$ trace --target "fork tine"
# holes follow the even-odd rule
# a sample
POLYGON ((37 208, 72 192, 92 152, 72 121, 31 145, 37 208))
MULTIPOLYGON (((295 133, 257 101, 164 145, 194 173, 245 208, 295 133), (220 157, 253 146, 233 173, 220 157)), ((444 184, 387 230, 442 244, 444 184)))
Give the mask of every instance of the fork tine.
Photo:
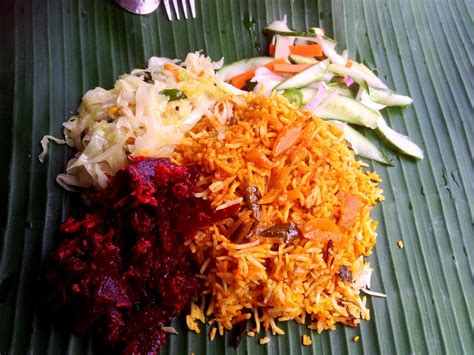
POLYGON ((164 0, 165 9, 167 14, 167 16, 170 22, 171 20, 172 22, 172 17, 171 10, 169 2, 169 0, 164 0))
POLYGON ((186 0, 181 0, 183 10, 185 19, 188 19, 187 4, 186 0))
POLYGON ((195 3, 195 1, 194 0, 190 0, 190 4, 192 16, 194 18, 196 18, 195 3))
POLYGON ((180 20, 180 15, 179 8, 177 0, 173 0, 173 5, 177 19, 178 20, 180 20))

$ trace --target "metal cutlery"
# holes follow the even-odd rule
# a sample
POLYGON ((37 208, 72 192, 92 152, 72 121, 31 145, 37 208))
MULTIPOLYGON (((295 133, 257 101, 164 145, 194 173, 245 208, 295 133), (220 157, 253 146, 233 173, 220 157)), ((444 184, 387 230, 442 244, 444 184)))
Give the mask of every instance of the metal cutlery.
MULTIPOLYGON (((117 4, 126 10, 134 14, 143 15, 149 14, 156 10, 160 4, 161 0, 115 0, 117 4)), ((196 17, 195 0, 172 0, 172 8, 170 4, 170 0, 163 0, 168 19, 173 22, 173 10, 177 20, 181 20, 180 7, 180 3, 182 10, 185 19, 188 19, 188 5, 191 12, 192 19, 196 17)))

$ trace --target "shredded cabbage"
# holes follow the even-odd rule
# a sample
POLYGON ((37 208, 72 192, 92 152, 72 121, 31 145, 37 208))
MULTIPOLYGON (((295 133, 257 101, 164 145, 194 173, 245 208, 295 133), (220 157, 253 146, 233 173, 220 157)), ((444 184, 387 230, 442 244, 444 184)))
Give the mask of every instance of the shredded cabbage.
MULTIPOLYGON (((357 290, 363 289, 370 288, 371 282, 371 275, 373 270, 372 269, 369 265, 370 264, 362 262, 362 266, 352 274, 354 288, 357 290)), ((360 263, 362 259, 357 261, 359 262, 360 263)))
POLYGON ((369 295, 377 297, 387 297, 386 294, 370 290, 371 284, 371 277, 373 269, 370 267, 369 263, 364 262, 362 255, 356 260, 352 266, 352 281, 354 289, 359 291, 359 290, 369 295))
POLYGON ((62 139, 59 139, 53 136, 49 135, 45 135, 41 140, 40 143, 42 147, 42 152, 38 157, 38 158, 40 162, 44 162, 44 158, 46 157, 48 153, 49 141, 53 141, 58 144, 66 144, 66 141, 62 139))
MULTIPOLYGON (((66 189, 71 190, 93 186, 104 189, 109 178, 128 163, 128 158, 136 156, 167 157, 171 155, 176 145, 180 143, 184 136, 202 117, 208 117, 216 127, 220 137, 224 138, 226 121, 232 116, 234 96, 245 93, 239 90, 229 90, 229 86, 217 77, 215 70, 222 66, 223 60, 212 62, 210 58, 198 52, 189 54, 182 63, 175 59, 153 57, 149 59, 147 69, 134 69, 131 73, 123 75, 116 81, 113 89, 107 90, 99 87, 89 91, 84 95, 77 114, 64 123, 65 143, 77 150, 75 157, 68 162, 65 174, 58 175, 57 182, 66 189), (182 90, 185 98, 173 101, 161 92, 165 90, 182 90)), ((40 161, 47 153, 47 139, 61 141, 46 135, 41 142, 44 148, 40 161)))

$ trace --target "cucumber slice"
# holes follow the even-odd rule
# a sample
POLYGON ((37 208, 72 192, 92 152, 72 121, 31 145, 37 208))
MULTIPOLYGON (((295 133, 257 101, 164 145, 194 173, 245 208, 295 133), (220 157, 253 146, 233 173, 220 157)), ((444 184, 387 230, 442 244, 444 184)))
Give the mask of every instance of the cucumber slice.
MULTIPOLYGON (((264 32, 268 35, 274 35, 272 36, 279 35, 285 37, 290 37, 292 38, 296 41, 294 42, 298 41, 299 42, 295 44, 302 44, 306 42, 317 43, 318 43, 318 41, 317 37, 313 34, 308 32, 292 31, 293 30, 285 31, 273 30, 269 29, 265 30, 264 28, 264 32)), ((323 36, 323 38, 327 39, 329 43, 330 41, 331 46, 335 46, 336 42, 323 36)))
POLYGON ((337 75, 342 77, 349 76, 361 87, 368 91, 368 86, 366 81, 359 75, 350 68, 343 66, 334 64, 330 64, 327 70, 337 75))
POLYGON ((331 38, 324 35, 322 35, 322 38, 327 42, 328 42, 334 49, 337 44, 337 41, 331 38))
POLYGON ((300 90, 299 89, 295 89, 291 88, 293 89, 287 89, 282 92, 282 95, 288 99, 288 101, 298 107, 301 107, 303 99, 303 96, 300 90))
POLYGON ((355 124, 371 128, 377 128, 378 120, 381 116, 379 112, 370 109, 356 100, 345 96, 329 93, 328 97, 313 111, 315 115, 323 119, 337 120, 355 124))
POLYGON ((299 89, 291 88, 289 89, 285 89, 282 93, 282 95, 286 97, 289 101, 299 107, 301 107, 307 104, 316 95, 317 91, 316 89, 310 88, 303 88, 299 89))
POLYGON ((322 80, 323 81, 327 83, 328 83, 334 78, 335 74, 331 72, 327 71, 322 80))
POLYGON ((241 60, 230 64, 223 67, 219 70, 217 72, 219 76, 223 81, 227 81, 235 76, 252 69, 255 69, 270 62, 275 59, 272 57, 255 57, 241 60))
POLYGON ((295 37, 301 41, 307 41, 311 42, 318 43, 317 36, 321 35, 325 41, 329 43, 334 49, 337 43, 335 40, 324 35, 324 30, 320 28, 314 27, 310 28, 309 31, 297 31, 290 29, 287 25, 286 17, 281 21, 274 21, 264 28, 263 33, 270 35, 279 35, 289 37, 295 37))
POLYGON ((327 84, 327 86, 328 90, 332 92, 336 91, 339 95, 345 96, 349 98, 354 98, 354 97, 351 90, 344 84, 333 82, 331 82, 327 84))
POLYGON ((287 37, 293 37, 308 38, 313 40, 311 41, 315 41, 316 39, 315 35, 309 32, 298 31, 288 30, 280 30, 267 27, 264 29, 264 33, 268 34, 269 35, 279 35, 287 37))
POLYGON ((376 133, 389 145, 398 151, 402 153, 413 157, 419 159, 423 159, 424 155, 423 150, 410 140, 410 138, 397 132, 388 126, 388 125, 382 116, 379 116, 376 129, 376 133))
POLYGON ((293 88, 300 88, 306 86, 311 83, 322 79, 326 73, 329 64, 329 60, 325 60, 310 66, 310 67, 288 78, 275 87, 274 90, 281 90, 293 88))
POLYGON ((400 95, 391 90, 387 89, 380 89, 369 87, 369 95, 371 100, 379 104, 387 106, 407 106, 413 103, 413 99, 408 96, 400 95))
POLYGON ((311 101, 315 96, 318 90, 313 88, 302 88, 298 90, 302 91, 301 92, 303 97, 302 102, 302 106, 305 105, 311 101))
POLYGON ((324 29, 316 27, 311 27, 310 29, 309 27, 309 31, 314 37, 321 35, 325 41, 330 43, 333 48, 337 45, 337 41, 329 37, 325 36, 325 32, 324 29))
POLYGON ((247 93, 247 91, 241 90, 228 83, 224 81, 220 81, 219 83, 218 81, 218 86, 223 89, 223 90, 229 94, 234 95, 242 95, 247 93))
POLYGON ((385 108, 386 106, 375 101, 371 99, 371 98, 365 89, 361 88, 360 88, 358 94, 357 92, 356 100, 357 100, 366 106, 374 110, 380 111, 381 110, 385 108))
POLYGON ((317 36, 318 35, 324 36, 325 34, 324 29, 317 27, 311 27, 310 29, 309 27, 309 32, 312 33, 317 36))
POLYGON ((298 64, 314 64, 319 62, 319 61, 312 57, 306 57, 298 55, 290 54, 289 58, 293 63, 298 64))
POLYGON ((382 80, 375 75, 371 70, 364 65, 360 63, 356 62, 353 61, 352 64, 351 69, 355 72, 365 80, 369 86, 376 88, 383 89, 388 89, 388 87, 384 84, 382 80))
POLYGON ((356 155, 369 159, 374 160, 387 165, 393 166, 392 162, 368 139, 359 132, 347 124, 343 122, 337 121, 329 121, 336 125, 343 132, 344 138, 351 146, 352 149, 356 155))
POLYGON ((334 44, 325 40, 323 36, 319 35, 318 34, 317 38, 322 50, 322 51, 326 57, 330 59, 331 63, 346 66, 347 62, 347 58, 345 58, 336 52, 334 44))
MULTIPOLYGON (((299 39, 317 43, 318 42, 317 38, 318 34, 310 30, 309 32, 301 31, 296 31, 289 29, 283 29, 271 28, 268 26, 262 31, 269 35, 279 35, 289 37, 295 37, 299 39)), ((333 39, 326 36, 322 35, 323 39, 334 48, 338 42, 333 39)))
POLYGON ((289 27, 288 28, 286 14, 283 19, 284 20, 277 20, 272 22, 267 26, 264 29, 264 31, 269 32, 273 31, 278 32, 278 31, 283 32, 290 32, 292 31, 289 27))

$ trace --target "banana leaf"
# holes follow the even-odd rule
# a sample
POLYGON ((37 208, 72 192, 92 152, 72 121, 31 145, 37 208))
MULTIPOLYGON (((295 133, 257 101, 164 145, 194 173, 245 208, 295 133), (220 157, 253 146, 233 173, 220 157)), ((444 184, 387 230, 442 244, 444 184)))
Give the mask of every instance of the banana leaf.
POLYGON ((379 221, 377 246, 370 260, 374 268, 372 288, 388 295, 386 299, 368 297, 372 320, 362 322, 359 328, 338 327, 335 331, 318 334, 294 323, 281 323, 286 335, 272 336, 269 345, 259 346, 257 337, 245 337, 237 351, 230 347, 228 337, 218 337, 211 343, 206 336, 210 327, 202 326, 201 334, 187 332, 181 318, 174 322, 180 334, 170 336, 162 354, 211 354, 232 353, 271 354, 330 353, 439 354, 472 353, 474 346, 473 325, 474 311, 474 207, 472 74, 473 56, 473 2, 458 0, 285 0, 196 0, 197 19, 168 22, 162 6, 153 14, 141 17, 127 13, 108 0, 2 0, 0 6, 0 159, 0 225, 2 237, 0 247, 0 354, 65 354, 104 353, 94 337, 76 335, 42 315, 37 303, 38 291, 36 281, 48 252, 58 243, 57 227, 80 203, 80 199, 56 186, 55 176, 62 171, 72 152, 62 146, 53 145, 47 163, 41 165, 36 158, 40 151, 39 141, 44 134, 61 135, 61 123, 73 114, 84 91, 97 86, 111 87, 118 75, 143 66, 151 55, 184 58, 189 51, 202 50, 216 60, 224 56, 227 62, 264 53, 267 41, 261 30, 269 22, 287 15, 290 26, 301 31, 311 26, 324 27, 338 42, 338 50, 348 48, 350 55, 373 69, 396 91, 412 96, 415 104, 405 109, 387 109, 384 115, 393 128, 408 135, 425 150, 425 160, 418 161, 396 154, 381 144, 380 149, 395 161, 393 169, 370 163, 384 180, 382 185, 386 199, 372 214, 379 221), (302 334, 311 334, 312 346, 301 346, 302 334), (397 240, 404 240, 404 249, 398 247, 397 240))

